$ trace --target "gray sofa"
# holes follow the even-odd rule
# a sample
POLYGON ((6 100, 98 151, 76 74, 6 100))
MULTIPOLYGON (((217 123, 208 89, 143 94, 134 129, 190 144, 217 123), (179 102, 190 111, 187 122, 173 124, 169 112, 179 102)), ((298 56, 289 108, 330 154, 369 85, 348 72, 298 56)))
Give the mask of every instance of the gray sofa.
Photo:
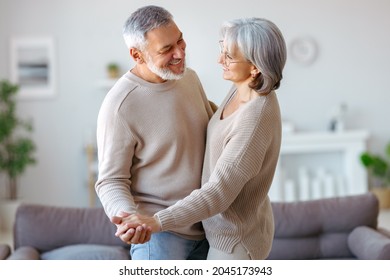
MULTIPOLYGON (((272 204, 275 221, 275 237, 269 259, 390 259, 390 234, 387 230, 377 228, 377 220, 379 211, 377 198, 371 192, 367 194, 302 202, 272 204)), ((110 223, 102 208, 72 208, 25 204, 18 207, 14 228, 14 249, 7 259, 129 259, 129 247, 114 236, 115 226, 110 223)))
POLYGON ((110 259, 118 260, 129 259, 129 245, 124 243, 114 235, 116 227, 109 221, 102 208, 83 208, 61 207, 27 204, 21 204, 17 210, 15 219, 13 236, 14 240, 14 250, 8 259, 38 260, 39 259, 47 260, 54 259, 95 259, 99 260, 110 259))
POLYGON ((377 228, 379 210, 378 199, 371 193, 366 194, 293 203, 272 203, 275 222, 275 233, 273 245, 268 259, 390 259, 390 232, 382 228, 377 228))
POLYGON ((5 259, 10 255, 11 251, 11 249, 9 245, 5 244, 0 244, 0 260, 4 260, 5 259))

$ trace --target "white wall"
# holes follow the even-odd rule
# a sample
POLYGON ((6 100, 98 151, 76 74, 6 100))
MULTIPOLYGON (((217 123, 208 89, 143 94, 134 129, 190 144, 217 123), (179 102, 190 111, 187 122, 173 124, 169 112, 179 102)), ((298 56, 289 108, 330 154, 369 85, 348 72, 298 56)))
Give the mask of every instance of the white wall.
POLYGON ((125 72, 132 65, 121 36, 122 25, 130 13, 139 7, 148 4, 162 5, 171 11, 187 42, 188 65, 197 71, 210 99, 217 103, 222 100, 230 84, 221 78, 221 67, 216 63, 218 52, 219 26, 226 19, 256 16, 271 19, 280 27, 288 44, 297 37, 312 36, 319 45, 319 56, 312 65, 304 66, 289 58, 287 63, 281 87, 278 93, 284 119, 292 121, 299 130, 325 130, 328 126, 330 111, 342 101, 348 104, 347 129, 367 129, 371 132, 370 148, 380 153, 390 137, 390 130, 385 119, 390 101, 388 82, 390 59, 389 16, 390 0, 317 0, 240 0, 186 1, 168 0, 158 1, 124 0, 108 1, 98 0, 68 1, 50 0, 0 0, 0 78, 9 78, 9 41, 12 36, 52 36, 56 43, 58 85, 55 99, 19 102, 19 112, 22 117, 33 119, 35 128, 33 137, 38 146, 38 164, 29 168, 20 181, 20 192, 24 201, 40 203, 76 206, 88 206, 88 195, 86 181, 86 159, 83 150, 85 142, 94 134, 97 113, 106 90, 98 87, 99 81, 105 78, 105 65, 112 61, 119 62, 125 72))

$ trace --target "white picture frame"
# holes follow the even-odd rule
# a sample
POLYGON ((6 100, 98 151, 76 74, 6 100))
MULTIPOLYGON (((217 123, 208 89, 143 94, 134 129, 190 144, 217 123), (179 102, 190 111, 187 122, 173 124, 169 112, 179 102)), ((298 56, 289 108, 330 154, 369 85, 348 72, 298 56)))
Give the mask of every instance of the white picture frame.
POLYGON ((34 99, 49 98, 56 95, 56 80, 55 71, 56 67, 55 63, 54 44, 54 40, 50 37, 31 38, 21 37, 15 37, 10 39, 10 80, 19 86, 18 99, 34 99))

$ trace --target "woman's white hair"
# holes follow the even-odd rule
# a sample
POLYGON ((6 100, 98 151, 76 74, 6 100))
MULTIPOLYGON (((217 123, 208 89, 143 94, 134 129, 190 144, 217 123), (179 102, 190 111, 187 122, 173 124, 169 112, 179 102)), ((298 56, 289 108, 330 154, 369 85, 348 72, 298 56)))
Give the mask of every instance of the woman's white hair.
POLYGON ((238 19, 226 22, 221 29, 221 33, 226 47, 228 51, 237 48, 243 54, 246 59, 254 65, 260 72, 249 86, 261 94, 267 94, 272 90, 279 88, 283 70, 287 57, 286 45, 282 34, 278 27, 272 22, 266 19, 260 18, 245 18, 243 19, 238 19))

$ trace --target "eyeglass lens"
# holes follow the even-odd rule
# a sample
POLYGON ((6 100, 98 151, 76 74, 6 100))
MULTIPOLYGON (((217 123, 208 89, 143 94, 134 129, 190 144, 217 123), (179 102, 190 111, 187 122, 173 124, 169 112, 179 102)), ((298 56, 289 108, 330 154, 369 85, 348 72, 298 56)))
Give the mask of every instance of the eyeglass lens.
POLYGON ((220 40, 219 43, 220 50, 220 54, 223 55, 225 67, 226 66, 228 67, 231 63, 235 63, 233 62, 232 62, 228 56, 229 55, 225 52, 224 51, 224 47, 223 40, 220 40))

